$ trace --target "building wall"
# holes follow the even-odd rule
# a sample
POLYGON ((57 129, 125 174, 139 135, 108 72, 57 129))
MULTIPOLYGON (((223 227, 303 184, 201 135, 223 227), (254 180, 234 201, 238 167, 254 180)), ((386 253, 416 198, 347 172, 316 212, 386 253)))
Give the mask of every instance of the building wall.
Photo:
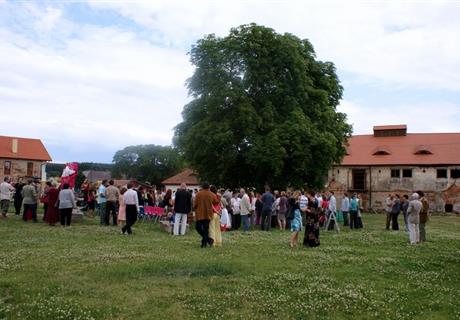
POLYGON ((7 176, 10 176, 13 180, 13 182, 17 182, 20 177, 24 179, 28 177, 33 176, 42 177, 42 169, 41 165, 46 162, 24 160, 10 159, 0 158, 0 178, 2 182, 5 176, 5 162, 10 160, 11 164, 11 173, 7 176), (33 165, 32 175, 28 175, 27 169, 28 163, 32 163, 33 165))
POLYGON ((374 210, 378 211, 383 210, 384 201, 389 193, 402 195, 406 194, 409 195, 415 191, 420 190, 424 192, 430 201, 430 209, 435 212, 445 212, 446 204, 453 206, 453 211, 460 213, 460 179, 454 179, 450 177, 450 169, 460 169, 460 166, 419 167, 415 166, 369 167, 350 167, 338 166, 329 170, 328 179, 328 185, 329 189, 335 191, 338 199, 342 198, 343 192, 351 193, 356 192, 361 196, 363 206, 368 210, 374 210), (353 190, 353 169, 364 169, 366 177, 366 186, 365 190, 353 190), (437 169, 447 169, 448 173, 447 178, 437 178, 437 169), (412 178, 402 178, 402 169, 412 169, 412 178), (401 177, 397 178, 391 178, 391 169, 401 169, 401 177))

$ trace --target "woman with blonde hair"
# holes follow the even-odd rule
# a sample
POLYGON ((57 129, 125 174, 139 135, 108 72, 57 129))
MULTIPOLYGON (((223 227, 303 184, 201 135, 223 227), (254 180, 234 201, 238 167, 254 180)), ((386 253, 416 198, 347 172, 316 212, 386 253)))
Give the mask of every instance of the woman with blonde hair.
POLYGON ((293 219, 291 221, 291 239, 290 244, 291 248, 293 248, 297 246, 299 232, 301 231, 303 227, 302 222, 302 217, 300 209, 300 193, 295 192, 294 195, 295 198, 294 213, 293 219))
POLYGON ((221 196, 218 192, 217 194, 217 189, 215 186, 211 186, 210 191, 215 194, 219 202, 218 204, 213 205, 213 216, 209 224, 209 236, 213 241, 213 246, 222 246, 222 238, 220 226, 221 208, 221 196))
POLYGON ((118 201, 119 203, 119 207, 117 219, 117 224, 122 228, 125 226, 126 222, 126 205, 124 200, 124 196, 123 196, 127 189, 126 187, 121 187, 118 201))

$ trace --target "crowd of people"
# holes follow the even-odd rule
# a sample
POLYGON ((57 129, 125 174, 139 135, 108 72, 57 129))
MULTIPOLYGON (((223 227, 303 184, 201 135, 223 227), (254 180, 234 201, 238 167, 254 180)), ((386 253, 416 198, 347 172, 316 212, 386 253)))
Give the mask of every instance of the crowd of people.
MULTIPOLYGON (((201 238, 201 247, 222 246, 222 232, 241 230, 245 232, 258 228, 263 231, 269 231, 274 228, 291 231, 290 243, 291 247, 297 247, 299 235, 303 231, 303 245, 309 247, 320 246, 320 231, 322 227, 329 230, 338 228, 339 222, 353 230, 363 228, 361 213, 361 201, 358 195, 353 193, 350 198, 346 192, 341 197, 340 210, 337 209, 337 202, 334 192, 330 191, 323 193, 292 191, 272 191, 267 187, 263 193, 242 188, 238 190, 219 189, 206 183, 202 185, 201 190, 188 190, 186 185, 182 184, 177 191, 167 190, 160 190, 154 187, 145 188, 141 186, 135 189, 131 183, 120 187, 115 186, 113 180, 92 184, 86 179, 80 187, 83 209, 89 217, 99 216, 100 224, 104 226, 112 225, 119 226, 121 234, 132 234, 132 228, 144 207, 154 207, 161 208, 172 225, 172 234, 177 236, 186 234, 189 218, 195 219, 195 227, 201 238)), ((43 220, 52 226, 59 222, 63 226, 71 226, 72 212, 76 207, 77 201, 74 191, 66 183, 59 186, 56 181, 48 181, 42 191, 38 179, 29 179, 25 185, 20 181, 13 186, 7 176, 0 185, 0 209, 3 217, 7 216, 10 201, 13 197, 15 210, 18 216, 23 209, 22 220, 37 222, 37 208, 39 203, 43 203, 44 211, 43 220)), ((385 202, 386 216, 386 229, 399 230, 398 215, 403 212, 405 228, 409 234, 410 244, 426 241, 425 225, 428 219, 428 202, 423 193, 419 191, 409 196, 389 195, 385 202)))
POLYGON ((20 180, 13 187, 9 177, 5 177, 3 182, 0 185, 0 193, 2 217, 6 219, 12 195, 14 200, 15 214, 20 216, 22 208, 22 219, 26 222, 30 220, 34 223, 38 223, 37 216, 37 211, 39 203, 43 203, 44 209, 43 221, 53 226, 60 221, 61 225, 69 227, 71 225, 72 211, 76 206, 76 202, 74 192, 67 183, 64 184, 58 188, 57 182, 53 181, 46 182, 45 188, 42 190, 39 179, 28 179, 26 185, 20 180))
MULTIPOLYGON (((249 232, 250 228, 259 228, 263 231, 268 231, 277 227, 280 231, 291 230, 290 247, 297 247, 299 235, 303 230, 303 245, 309 247, 316 247, 320 245, 320 227, 326 227, 333 230, 335 224, 339 223, 337 216, 336 199, 333 191, 322 194, 313 192, 287 191, 272 191, 267 187, 263 194, 241 188, 237 191, 225 190, 204 184, 199 192, 191 195, 191 203, 193 203, 191 210, 195 212, 196 228, 201 237, 201 247, 222 245, 221 232, 239 230, 241 227, 243 232, 249 232)), ((350 204, 356 209, 356 217, 358 217, 359 203, 355 194, 350 204)), ((351 224, 351 228, 362 228, 362 222, 360 218, 361 223, 351 224)), ((173 200, 177 201, 178 197, 177 192, 173 200)), ((180 187, 185 190, 185 185, 180 187)))
POLYGON ((429 217, 428 213, 429 209, 429 202, 422 191, 415 191, 410 197, 407 195, 400 196, 399 194, 389 194, 385 200, 386 222, 386 229, 390 231, 390 223, 392 230, 399 230, 398 217, 402 211, 406 233, 408 231, 410 244, 413 245, 426 241, 426 231, 425 227, 429 217))

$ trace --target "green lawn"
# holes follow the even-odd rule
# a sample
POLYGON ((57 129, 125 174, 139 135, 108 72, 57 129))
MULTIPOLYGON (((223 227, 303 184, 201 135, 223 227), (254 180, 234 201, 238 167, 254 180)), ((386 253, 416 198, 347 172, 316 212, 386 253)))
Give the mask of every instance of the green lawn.
POLYGON ((460 319, 460 216, 433 217, 427 227, 429 242, 416 247, 408 246, 406 232, 384 231, 384 215, 364 215, 365 230, 352 232, 344 228, 341 234, 321 232, 321 247, 312 249, 303 248, 289 249, 289 232, 273 231, 269 233, 255 231, 248 234, 237 232, 224 234, 223 248, 200 249, 198 236, 195 231, 185 237, 174 238, 159 229, 158 225, 146 224, 135 224, 135 236, 121 236, 115 227, 99 227, 96 218, 66 229, 39 224, 24 223, 11 214, 9 220, 0 220, 0 319, 270 319, 460 319))

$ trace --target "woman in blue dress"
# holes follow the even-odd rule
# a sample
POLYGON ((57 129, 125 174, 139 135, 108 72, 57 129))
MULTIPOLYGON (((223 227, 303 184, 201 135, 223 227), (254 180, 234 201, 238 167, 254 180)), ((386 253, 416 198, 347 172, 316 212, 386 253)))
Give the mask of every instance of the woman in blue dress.
POLYGON ((302 217, 301 212, 299 206, 299 200, 297 197, 296 202, 296 204, 294 212, 294 217, 291 221, 291 248, 293 248, 297 246, 298 236, 299 233, 302 229, 302 217))

